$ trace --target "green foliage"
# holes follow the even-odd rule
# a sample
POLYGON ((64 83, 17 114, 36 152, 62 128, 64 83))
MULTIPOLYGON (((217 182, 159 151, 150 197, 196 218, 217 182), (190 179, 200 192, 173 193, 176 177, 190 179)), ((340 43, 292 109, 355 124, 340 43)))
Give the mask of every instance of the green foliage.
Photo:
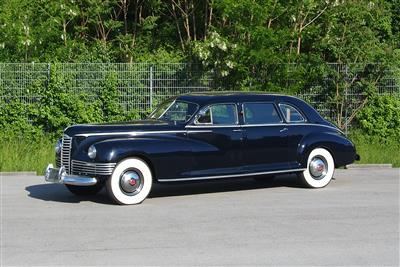
POLYGON ((388 96, 376 96, 372 96, 367 105, 358 113, 357 117, 357 121, 361 130, 371 136, 374 136, 384 141, 391 140, 396 140, 400 143, 400 100, 398 97, 388 96))
POLYGON ((74 93, 72 79, 67 75, 62 75, 55 65, 51 75, 49 83, 45 86, 39 82, 30 87, 30 91, 37 96, 38 101, 31 103, 26 103, 7 95, 0 100, 0 140, 6 140, 20 137, 29 140, 36 140, 41 139, 45 134, 51 137, 60 136, 65 127, 76 124, 106 122, 131 120, 140 118, 142 112, 132 109, 128 112, 125 111, 118 101, 119 96, 117 75, 112 72, 107 75, 96 90, 95 95, 83 92, 78 92, 74 93))
POLYGON ((36 138, 34 141, 30 139, 17 137, 10 138, 10 136, 5 140, 0 138, 0 172, 15 171, 36 171, 38 175, 42 175, 45 167, 49 163, 54 163, 54 144, 55 140, 47 136, 43 136, 40 138, 36 138))
POLYGON ((370 135, 360 130, 356 130, 351 133, 349 137, 354 143, 356 147, 357 153, 360 155, 361 159, 360 161, 354 163, 365 164, 373 163, 378 164, 393 164, 394 167, 400 167, 400 153, 397 152, 400 151, 400 140, 392 138, 383 140, 379 137, 370 135))
POLYGON ((117 78, 115 73, 110 73, 106 78, 101 89, 100 88, 98 99, 95 105, 99 105, 102 112, 102 120, 107 121, 122 121, 123 119, 122 113, 122 109, 118 102, 117 78))

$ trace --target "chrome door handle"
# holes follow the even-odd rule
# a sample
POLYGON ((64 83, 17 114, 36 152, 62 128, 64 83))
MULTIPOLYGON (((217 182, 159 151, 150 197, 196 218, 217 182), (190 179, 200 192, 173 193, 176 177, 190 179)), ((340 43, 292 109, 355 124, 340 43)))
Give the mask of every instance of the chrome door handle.
POLYGON ((235 129, 232 131, 236 132, 240 132, 244 130, 240 129, 235 129))
POLYGON ((281 128, 280 133, 287 131, 289 129, 286 127, 282 129, 281 128))

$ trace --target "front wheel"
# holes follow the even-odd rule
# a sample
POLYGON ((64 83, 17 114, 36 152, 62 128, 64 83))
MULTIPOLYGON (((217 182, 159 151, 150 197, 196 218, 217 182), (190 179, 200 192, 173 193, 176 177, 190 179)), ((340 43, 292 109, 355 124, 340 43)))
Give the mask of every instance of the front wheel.
POLYGON ((106 185, 108 193, 111 199, 112 199, 119 204, 131 205, 129 204, 138 204, 145 200, 150 192, 152 185, 152 173, 148 165, 142 160, 138 158, 128 158, 118 163, 111 177, 107 181, 106 185))
POLYGON ((306 186, 312 188, 320 188, 324 187, 329 184, 333 177, 335 167, 333 158, 329 151, 325 149, 321 148, 317 148, 312 150, 308 157, 307 165, 307 169, 302 172, 298 174, 300 181, 306 186))

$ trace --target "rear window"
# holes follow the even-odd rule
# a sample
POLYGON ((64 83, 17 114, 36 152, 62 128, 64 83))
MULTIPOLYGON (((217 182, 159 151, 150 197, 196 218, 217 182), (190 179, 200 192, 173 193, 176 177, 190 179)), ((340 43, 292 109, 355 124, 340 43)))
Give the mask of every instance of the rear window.
POLYGON ((273 103, 245 103, 243 104, 244 118, 244 123, 247 124, 268 124, 281 123, 282 121, 273 103))
POLYGON ((290 105, 281 103, 282 104, 279 104, 280 109, 285 118, 288 123, 303 122, 305 122, 305 119, 297 109, 290 105))

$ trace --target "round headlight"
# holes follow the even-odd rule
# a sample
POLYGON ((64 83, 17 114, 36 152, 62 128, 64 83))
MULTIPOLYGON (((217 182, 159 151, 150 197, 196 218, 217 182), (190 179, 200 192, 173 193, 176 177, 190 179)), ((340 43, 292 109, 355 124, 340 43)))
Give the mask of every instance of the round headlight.
POLYGON ((90 146, 88 150, 88 154, 89 158, 93 159, 95 158, 97 153, 96 149, 93 145, 91 146, 90 146))
POLYGON ((58 154, 60 154, 62 147, 62 143, 61 139, 59 140, 58 140, 54 148, 55 149, 55 153, 58 154))

